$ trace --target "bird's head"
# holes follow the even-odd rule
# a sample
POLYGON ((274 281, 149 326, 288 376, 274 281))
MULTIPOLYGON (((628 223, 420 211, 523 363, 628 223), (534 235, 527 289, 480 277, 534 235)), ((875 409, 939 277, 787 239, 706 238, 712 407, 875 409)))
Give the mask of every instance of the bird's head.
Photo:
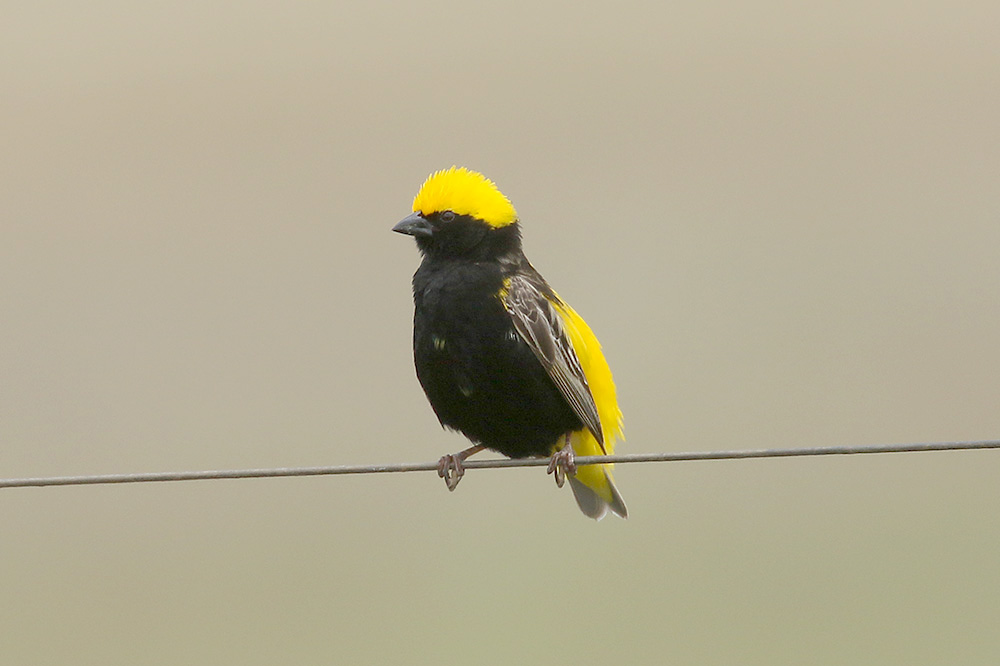
POLYGON ((393 231, 413 236, 424 255, 447 257, 466 257, 474 259, 493 258, 520 248, 520 233, 517 214, 509 199, 489 179, 477 172, 453 166, 449 169, 437 171, 428 177, 414 199, 412 213, 393 227, 393 231))

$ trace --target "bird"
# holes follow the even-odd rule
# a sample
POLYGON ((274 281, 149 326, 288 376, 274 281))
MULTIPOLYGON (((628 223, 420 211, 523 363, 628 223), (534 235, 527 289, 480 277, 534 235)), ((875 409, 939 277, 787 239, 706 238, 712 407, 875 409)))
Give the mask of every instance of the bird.
POLYGON ((600 345, 587 323, 561 298, 530 263, 522 250, 521 224, 514 206, 492 180, 468 168, 455 166, 430 173, 413 200, 412 212, 391 229, 414 238, 422 258, 412 280, 414 305, 413 350, 417 377, 442 427, 463 433, 474 445, 460 452, 442 456, 437 469, 450 491, 456 488, 464 473, 463 461, 486 448, 508 457, 550 457, 548 470, 560 488, 568 480, 580 510, 588 517, 600 520, 608 511, 627 519, 626 505, 614 482, 611 464, 576 465, 575 456, 612 455, 616 441, 623 438, 623 421, 613 377, 600 345))

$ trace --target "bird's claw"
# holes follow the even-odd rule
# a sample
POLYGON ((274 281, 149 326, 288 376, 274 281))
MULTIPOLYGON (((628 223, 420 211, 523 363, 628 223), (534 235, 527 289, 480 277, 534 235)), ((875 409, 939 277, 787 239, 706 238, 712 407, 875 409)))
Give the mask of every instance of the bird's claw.
POLYGON ((454 491, 463 476, 465 471, 463 462, 470 456, 484 449, 484 445, 476 445, 457 453, 444 455, 439 459, 438 466, 438 476, 444 479, 449 491, 454 491))
POLYGON ((562 488, 564 484, 567 475, 576 475, 576 470, 575 457, 571 444, 567 441, 566 445, 561 449, 552 455, 546 473, 554 475, 557 487, 562 488))
POLYGON ((438 466, 438 473, 439 477, 443 478, 449 491, 454 491, 464 474, 463 457, 455 454, 446 454, 439 459, 438 466))

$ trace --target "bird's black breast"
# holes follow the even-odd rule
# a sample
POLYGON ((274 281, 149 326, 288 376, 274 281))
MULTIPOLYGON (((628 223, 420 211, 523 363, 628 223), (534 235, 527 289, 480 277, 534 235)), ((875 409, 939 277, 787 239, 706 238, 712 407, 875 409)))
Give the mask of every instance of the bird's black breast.
POLYGON ((517 332, 499 296, 504 280, 503 270, 497 262, 445 262, 425 259, 413 280, 415 308, 414 327, 414 357, 418 378, 442 425, 461 431, 473 441, 512 457, 550 454, 561 435, 582 425, 530 349, 517 332))

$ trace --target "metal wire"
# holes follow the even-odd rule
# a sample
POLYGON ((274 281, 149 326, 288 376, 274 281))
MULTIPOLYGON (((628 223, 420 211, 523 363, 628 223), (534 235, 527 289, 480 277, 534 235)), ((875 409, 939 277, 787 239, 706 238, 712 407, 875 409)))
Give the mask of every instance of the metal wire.
MULTIPOLYGON (((287 477, 432 471, 439 469, 437 462, 361 465, 171 472, 137 473, 0 479, 0 488, 59 486, 201 480, 287 477)), ((1000 449, 1000 440, 818 447, 638 454, 576 457, 576 464, 667 462, 840 455, 937 451, 1000 449)), ((526 459, 501 459, 469 460, 464 463, 465 469, 505 468, 548 466, 548 458, 530 458, 526 459)))

